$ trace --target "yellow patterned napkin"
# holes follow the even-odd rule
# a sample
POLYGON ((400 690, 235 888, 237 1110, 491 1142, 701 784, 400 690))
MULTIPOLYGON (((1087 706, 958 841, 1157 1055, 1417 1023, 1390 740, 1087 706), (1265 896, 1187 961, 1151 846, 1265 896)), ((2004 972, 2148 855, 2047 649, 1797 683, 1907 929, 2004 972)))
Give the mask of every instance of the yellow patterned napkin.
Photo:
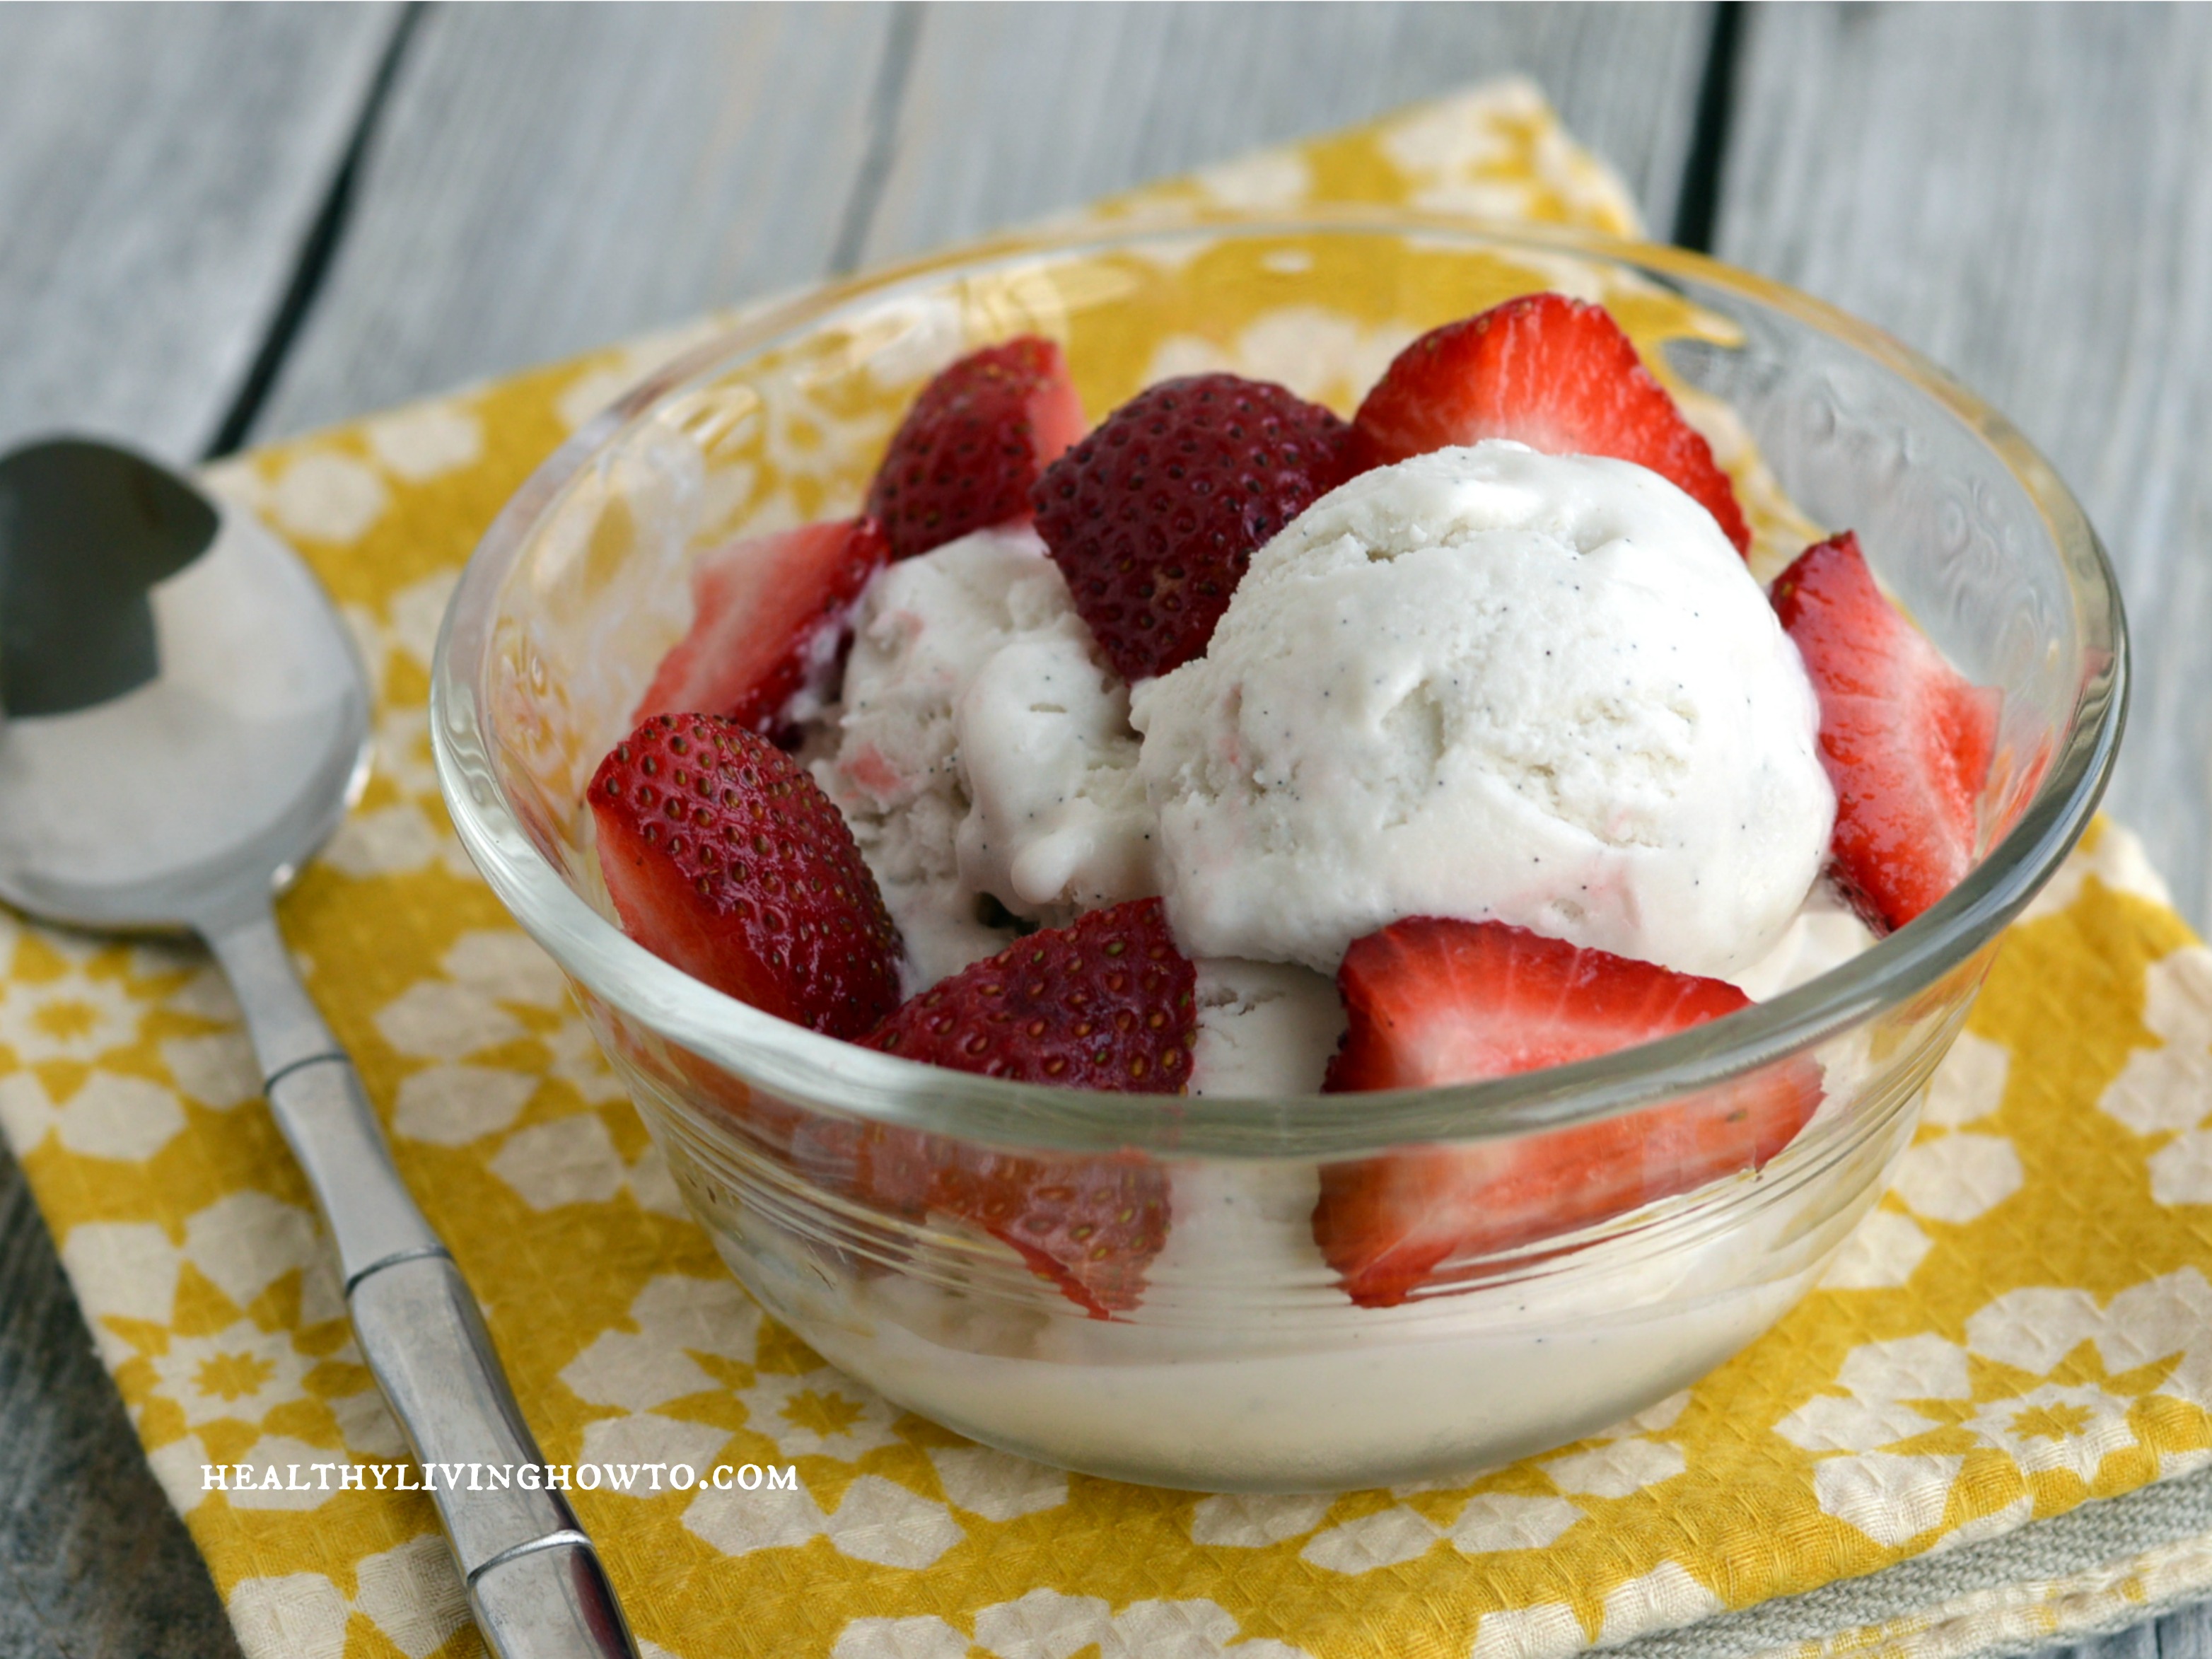
MULTIPOLYGON (((1891 1193, 1809 1301, 1737 1361, 1614 1431, 1461 1486, 1318 1497, 1202 1497, 1068 1475, 975 1446, 872 1397, 759 1314, 724 1273, 544 959, 474 877, 439 805, 426 738, 427 666, 443 601, 478 533, 537 461, 609 396, 679 343, 669 338, 545 369, 268 449, 216 470, 211 482, 296 540, 345 609, 379 683, 376 773, 362 804, 283 907, 284 929, 386 1118, 400 1166, 478 1291, 524 1407, 554 1462, 792 1468, 793 1488, 578 1492, 648 1654, 863 1659, 1293 1659, 1425 1654, 1549 1659, 1844 1581, 2193 1470, 2212 1454, 2212 959, 2170 910, 2130 839, 2103 826, 2008 939, 1891 1193)), ((266 1113, 228 993, 197 952, 97 942, 0 918, 0 1122, 25 1170, 158 1475, 199 1543, 251 1659, 477 1652, 427 1499, 392 1490, 329 1490, 329 1468, 390 1463, 403 1448, 356 1353, 307 1195, 266 1113)), ((1632 230, 1630 198, 1516 81, 1122 198, 1109 214, 1372 199, 1632 230)), ((1907 1605, 1853 1602, 1798 1644, 1937 1656, 2094 1624, 2204 1585, 2212 1554, 2200 1538, 1961 1594, 1954 1576, 1907 1605)))

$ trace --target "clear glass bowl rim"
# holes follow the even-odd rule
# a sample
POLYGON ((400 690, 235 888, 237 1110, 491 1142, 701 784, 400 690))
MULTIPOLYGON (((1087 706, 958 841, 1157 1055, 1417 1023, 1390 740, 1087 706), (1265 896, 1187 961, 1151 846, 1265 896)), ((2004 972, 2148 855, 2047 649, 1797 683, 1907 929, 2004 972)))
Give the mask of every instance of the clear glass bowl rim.
POLYGON ((1384 209, 1331 209, 1316 212, 1051 228, 1006 236, 810 290, 763 310, 653 374, 584 426, 537 468, 484 533, 461 575, 435 643, 431 689, 431 735, 441 790, 460 838, 488 883, 521 925, 598 998, 651 1030, 788 1103, 999 1145, 1103 1153, 1131 1148, 1175 1157, 1343 1158, 1410 1142, 1483 1140, 1589 1122, 1709 1087, 1845 1031, 1935 983, 1990 943, 2051 875, 2087 828, 2108 780, 2125 721, 2129 645, 2117 577, 2084 512, 2051 465, 2008 421, 1931 362, 1879 330, 1799 292, 1689 251, 1580 230, 1384 209), (958 1073, 876 1053, 767 1015, 697 981, 631 940, 576 893, 532 843, 501 789, 479 728, 500 588, 571 481, 666 400, 855 310, 961 278, 1049 258, 1093 257, 1176 241, 1331 234, 1440 240, 1468 247, 1569 255, 1626 266, 1671 288, 1685 280, 1725 290, 1833 337, 1945 408, 1996 456, 2036 507, 2063 567, 2087 669, 2069 725, 2037 791, 2012 827, 1958 887, 1921 918, 1845 964, 1784 995, 1661 1042, 1576 1064, 1478 1084, 1371 1093, 1238 1099, 1093 1093, 958 1073))

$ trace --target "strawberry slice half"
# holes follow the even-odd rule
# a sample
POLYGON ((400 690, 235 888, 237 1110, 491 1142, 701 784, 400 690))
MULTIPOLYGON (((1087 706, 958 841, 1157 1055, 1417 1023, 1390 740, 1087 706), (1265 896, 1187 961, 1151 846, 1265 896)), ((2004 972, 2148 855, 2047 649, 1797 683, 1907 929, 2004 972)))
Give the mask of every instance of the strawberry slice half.
MULTIPOLYGON (((1196 1031, 1195 969, 1175 947, 1160 900, 1151 897, 1086 914, 1067 927, 1037 933, 909 1000, 866 1040, 868 1046, 917 1060, 1020 1081, 1124 1092, 1182 1093, 1196 1031)), ((1168 1223, 1167 1178, 1156 1162, 1135 1153, 1077 1159, 1011 1154, 884 1126, 873 1126, 852 1153, 853 1179, 873 1199, 899 1211, 920 1206, 959 1218, 1007 1244, 1092 1317, 1105 1318, 1138 1305, 1147 1266, 1164 1244, 1168 1223)))
POLYGON ((1338 416, 1276 385, 1215 373, 1162 381, 1139 392, 1045 471, 1033 494, 1036 527, 1068 583, 1073 602, 1115 671, 1130 682, 1163 673, 1202 653, 1254 551, 1346 476, 1347 428, 1338 416))
MULTIPOLYGON (((1586 1226, 1767 1162, 1805 1126, 1821 1099, 1818 1067, 1799 1057, 1688 1099, 1549 1133, 1463 1146, 1423 1148, 1323 1167, 1314 1237, 1355 1303, 1373 1307, 1401 1304, 1449 1260, 1487 1255, 1586 1226)), ((1506 924, 1419 917, 1400 921, 1353 942, 1338 974, 1350 1026, 1327 1079, 1331 1091, 1430 1086, 1495 1078, 1583 1060, 1676 1033, 1748 1006, 1736 987, 1548 939, 1506 924)))
POLYGON ((1404 348, 1361 404, 1353 421, 1352 470, 1364 471, 1449 446, 1507 438, 1547 453, 1599 455, 1629 460, 1662 475, 1705 507, 1739 552, 1748 551, 1751 536, 1728 475, 1716 464, 1708 441, 1690 425, 1608 313, 1602 308, 1548 292, 1524 296, 1430 331, 1404 348))
POLYGON ((651 716, 603 759, 588 787, 602 876, 625 933, 692 976, 768 1012, 836 1036, 858 1038, 898 1004, 898 935, 844 819, 811 778, 767 739, 725 718, 690 713, 651 716))
POLYGON ((867 513, 884 522, 894 559, 909 558, 971 532, 1030 516, 1030 492, 1043 468, 1082 436, 1086 423, 1060 348, 1050 340, 1027 335, 976 351, 945 368, 921 390, 894 435, 867 492, 867 513))
POLYGON ((1819 700, 1820 755, 1838 799, 1831 848, 1836 871, 1875 927, 1893 929, 1918 917, 1954 888, 1973 860, 1978 799, 1992 764, 2002 694, 1965 679, 1877 587, 1853 532, 1846 532, 1809 548, 1776 580, 1771 595, 1782 624, 1798 647, 1819 700))
POLYGON ((768 734, 779 729, 793 699, 805 689, 820 690, 836 665, 837 653, 854 602, 890 553, 882 526, 872 518, 826 522, 735 542, 704 556, 691 573, 694 620, 684 638, 665 656, 632 716, 634 722, 663 713, 701 713, 723 716, 751 731, 768 734))

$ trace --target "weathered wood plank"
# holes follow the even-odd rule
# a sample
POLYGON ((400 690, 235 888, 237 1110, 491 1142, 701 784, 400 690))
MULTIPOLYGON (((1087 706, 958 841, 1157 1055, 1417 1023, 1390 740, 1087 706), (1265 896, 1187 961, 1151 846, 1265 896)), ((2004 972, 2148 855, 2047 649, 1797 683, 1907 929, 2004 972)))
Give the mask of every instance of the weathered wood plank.
POLYGON ((889 7, 486 7, 440 8, 422 20, 365 160, 353 212, 324 286, 254 433, 264 439, 684 320, 714 306, 815 279, 827 270, 868 137, 872 88, 892 19, 889 7))
POLYGON ((1043 6, 684 9, 441 10, 418 31, 369 155, 354 215, 326 284, 256 434, 276 434, 690 317, 702 310, 1060 208, 1095 195, 1517 68, 1536 75, 1591 141, 1620 162, 1658 225, 1672 215, 1710 17, 1706 8, 1043 6))
POLYGON ((1094 197, 1307 133, 1345 125, 1501 73, 1526 72, 1545 88, 1577 134, 1617 165, 1663 237, 1674 214, 1711 19, 1709 7, 1328 5, 932 5, 924 11, 900 113, 894 159, 862 250, 869 261, 896 257, 1078 204, 1094 197))
POLYGON ((238 7, 0 7, 0 447, 58 424, 120 435, 175 459, 195 455, 212 433, 258 349, 398 15, 393 8, 238 7))
POLYGON ((2081 496, 2116 560, 2129 600, 2138 671, 2130 733, 2109 805, 2142 833, 2195 925, 2212 923, 2212 12, 2191 7, 1759 7, 1746 32, 1716 242, 1720 256, 1797 285, 1880 324, 1940 361, 2016 420, 2081 496))
MULTIPOLYGON (((398 15, 380 7, 0 8, 0 447, 57 425, 117 435, 179 460, 203 449, 254 361, 398 15)), ((229 1626, 185 1532, 155 1486, 14 1164, 0 1152, 0 1651, 30 1656, 234 1654, 229 1626)))
POLYGON ((2202 1607, 2168 1615, 2155 1622, 2157 1659, 2206 1659, 2212 1655, 2212 1614, 2202 1607))
POLYGON ((154 1481, 112 1381, 101 1369, 46 1230, 13 1162, 0 1151, 0 1652, 26 1659, 88 1659, 103 1655, 148 1659, 220 1659, 238 1652, 228 1621, 187 1533, 154 1481))
POLYGON ((2203 1614, 2193 1610, 2166 1620, 2148 1621, 2134 1627, 2087 1642, 2048 1649, 2037 1659, 2159 1659, 2161 1628, 2169 1622, 2185 1625, 2202 1621, 2203 1614))

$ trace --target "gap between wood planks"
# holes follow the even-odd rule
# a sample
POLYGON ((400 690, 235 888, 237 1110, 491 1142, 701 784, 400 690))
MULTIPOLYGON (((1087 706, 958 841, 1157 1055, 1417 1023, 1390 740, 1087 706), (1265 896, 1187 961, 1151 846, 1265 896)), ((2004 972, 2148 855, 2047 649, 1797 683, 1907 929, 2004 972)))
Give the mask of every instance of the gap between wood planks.
POLYGON ((922 21, 921 0, 902 0, 895 9, 878 77, 872 94, 866 143, 829 261, 829 273, 837 276, 854 270, 878 210, 890 174, 898 125, 902 113, 922 21))
POLYGON ((205 461, 219 459, 236 451, 252 428, 330 268, 343 237, 363 160, 410 42, 428 7, 428 0, 407 0, 395 24, 325 199, 306 234, 284 293, 236 394, 201 458, 205 461))
POLYGON ((1718 209, 1721 179, 1730 130, 1745 0, 1720 0, 1716 7, 1699 86, 1689 149, 1678 195, 1670 240, 1678 246, 1711 254, 1718 209))

